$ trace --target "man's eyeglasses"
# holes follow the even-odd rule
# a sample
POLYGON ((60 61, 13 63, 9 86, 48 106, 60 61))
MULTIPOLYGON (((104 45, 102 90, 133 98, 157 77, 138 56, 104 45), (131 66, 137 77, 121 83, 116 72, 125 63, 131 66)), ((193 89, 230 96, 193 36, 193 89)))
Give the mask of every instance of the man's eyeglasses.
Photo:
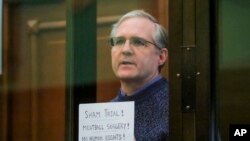
MULTIPOLYGON (((157 47, 158 49, 157 45, 151 42, 139 37, 130 37, 132 38, 128 39, 129 40, 129 44, 133 47, 139 48, 142 47, 147 47, 147 44, 151 44, 157 47)), ((114 37, 110 39, 110 43, 112 47, 122 47, 124 46, 127 39, 123 37, 114 37)))

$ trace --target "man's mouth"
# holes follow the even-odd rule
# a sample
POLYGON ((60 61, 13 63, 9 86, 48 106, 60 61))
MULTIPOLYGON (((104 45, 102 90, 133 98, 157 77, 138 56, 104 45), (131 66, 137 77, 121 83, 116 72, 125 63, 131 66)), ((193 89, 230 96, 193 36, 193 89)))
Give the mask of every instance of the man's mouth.
POLYGON ((121 60, 120 65, 134 65, 134 63, 130 61, 122 61, 121 60))
POLYGON ((123 65, 132 64, 134 63, 127 61, 123 61, 119 64, 125 64, 123 65))

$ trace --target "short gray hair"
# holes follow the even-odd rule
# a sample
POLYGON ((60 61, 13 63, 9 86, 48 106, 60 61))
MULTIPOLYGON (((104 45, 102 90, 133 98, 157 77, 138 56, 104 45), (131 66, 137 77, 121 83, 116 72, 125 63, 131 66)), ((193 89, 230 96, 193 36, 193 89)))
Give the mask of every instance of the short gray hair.
POLYGON ((130 12, 129 12, 121 17, 115 24, 113 24, 110 35, 112 37, 114 37, 117 29, 122 22, 127 19, 137 17, 142 17, 148 19, 155 24, 155 32, 153 34, 153 39, 158 48, 167 48, 168 44, 168 39, 167 41, 168 36, 166 31, 164 27, 163 26, 159 24, 158 20, 157 20, 151 15, 143 10, 134 10, 130 12))

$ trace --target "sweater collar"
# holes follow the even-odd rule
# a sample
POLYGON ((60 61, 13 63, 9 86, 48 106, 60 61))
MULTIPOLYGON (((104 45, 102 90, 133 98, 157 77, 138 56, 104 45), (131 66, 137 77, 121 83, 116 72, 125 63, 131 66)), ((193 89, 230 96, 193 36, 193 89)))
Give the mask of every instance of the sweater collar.
POLYGON ((131 96, 126 96, 126 93, 120 89, 119 95, 123 97, 130 97, 138 95, 138 94, 153 84, 157 81, 161 79, 162 77, 163 76, 159 75, 147 83, 142 87, 134 92, 131 96))

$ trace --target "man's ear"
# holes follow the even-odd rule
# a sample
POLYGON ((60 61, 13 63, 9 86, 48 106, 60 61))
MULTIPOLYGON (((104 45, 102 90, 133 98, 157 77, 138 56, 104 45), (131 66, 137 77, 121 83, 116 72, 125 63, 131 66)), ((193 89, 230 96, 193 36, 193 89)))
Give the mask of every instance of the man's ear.
POLYGON ((168 57, 168 49, 166 48, 162 48, 160 52, 159 59, 159 63, 158 61, 159 65, 160 66, 161 66, 167 61, 168 57))

